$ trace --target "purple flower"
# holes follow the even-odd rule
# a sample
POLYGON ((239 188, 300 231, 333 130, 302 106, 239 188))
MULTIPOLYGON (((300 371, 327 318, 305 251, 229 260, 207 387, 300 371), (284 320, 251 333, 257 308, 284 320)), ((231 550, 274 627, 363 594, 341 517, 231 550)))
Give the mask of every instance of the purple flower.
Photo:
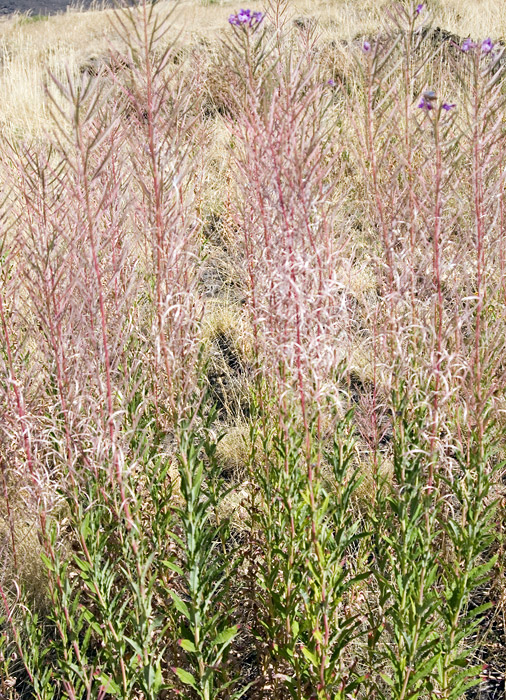
POLYGON ((333 79, 329 79, 327 82, 328 85, 332 87, 334 87, 336 84, 334 80, 333 79))
POLYGON ((463 43, 461 47, 462 52, 467 52, 472 49, 476 47, 476 45, 470 38, 466 38, 463 43))
POLYGON ((482 53, 487 54, 491 52, 494 46, 493 42, 489 37, 482 42, 481 47, 482 53))
POLYGON ((437 97, 435 92, 431 90, 428 90, 423 92, 422 98, 418 106, 421 109, 428 111, 432 110, 434 106, 433 102, 434 103, 437 97))
POLYGON ((363 51, 367 53, 368 52, 371 50, 371 44, 366 39, 363 43, 362 47, 363 51))
POLYGON ((442 104, 442 109, 446 111, 449 111, 457 106, 456 105, 455 103, 450 104, 445 102, 445 103, 442 104))
POLYGON ((246 23, 250 21, 251 21, 251 10, 249 9, 241 9, 237 16, 240 22, 242 23, 246 23))
POLYGON ((261 12, 253 12, 249 9, 242 9, 236 14, 231 14, 228 19, 229 23, 234 26, 246 26, 246 25, 250 27, 257 26, 262 22, 264 18, 264 14, 261 12))
POLYGON ((418 16, 421 12, 424 6, 424 3, 419 3, 416 8, 415 11, 416 16, 418 16))

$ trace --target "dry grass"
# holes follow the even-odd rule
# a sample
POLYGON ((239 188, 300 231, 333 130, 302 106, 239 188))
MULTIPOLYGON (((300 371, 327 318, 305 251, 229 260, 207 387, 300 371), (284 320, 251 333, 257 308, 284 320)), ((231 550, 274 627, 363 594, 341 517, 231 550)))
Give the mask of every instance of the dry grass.
MULTIPOLYGON (((92 59, 106 54, 115 43, 115 34, 111 26, 112 10, 80 12, 73 10, 43 21, 28 21, 26 16, 19 15, 0 20, 0 91, 3 97, 0 113, 0 125, 4 133, 17 137, 40 136, 48 123, 48 107, 44 87, 51 72, 57 79, 63 77, 67 69, 75 76, 92 59)), ((294 0, 289 4, 293 18, 316 18, 323 39, 352 41, 357 36, 375 33, 383 26, 386 9, 391 3, 386 0, 379 2, 372 0, 294 0)), ((500 0, 436 0, 429 5, 434 24, 462 36, 492 36, 495 40, 506 37, 506 4, 500 0)), ((171 37, 183 46, 195 46, 204 39, 210 42, 218 40, 228 16, 240 3, 223 2, 207 5, 194 0, 183 0, 175 5, 171 37)), ((248 5, 253 9, 262 9, 266 3, 253 0, 248 5)), ((159 11, 164 11, 169 3, 161 2, 159 11)))

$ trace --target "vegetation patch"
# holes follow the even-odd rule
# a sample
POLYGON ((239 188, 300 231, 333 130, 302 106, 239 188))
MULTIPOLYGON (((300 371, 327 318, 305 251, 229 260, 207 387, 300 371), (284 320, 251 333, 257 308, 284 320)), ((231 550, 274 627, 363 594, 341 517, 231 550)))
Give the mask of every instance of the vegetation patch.
POLYGON ((170 5, 146 4, 37 22, 14 18, 5 23, 0 83, 33 86, 32 97, 9 92, 0 114, 6 126, 0 140, 0 698, 10 700, 167 700, 458 700, 504 698, 505 598, 504 508, 505 498, 506 176, 506 67, 502 38, 483 31, 485 14, 474 23, 426 3, 346 3, 346 17, 340 3, 310 8, 280 0, 239 10, 216 3, 170 5), (58 47, 45 42, 46 27, 68 27, 58 47), (19 36, 38 36, 37 49, 21 53, 19 36), (193 17, 195 32, 181 27, 181 18, 193 17), (87 45, 76 35, 88 26, 87 45))

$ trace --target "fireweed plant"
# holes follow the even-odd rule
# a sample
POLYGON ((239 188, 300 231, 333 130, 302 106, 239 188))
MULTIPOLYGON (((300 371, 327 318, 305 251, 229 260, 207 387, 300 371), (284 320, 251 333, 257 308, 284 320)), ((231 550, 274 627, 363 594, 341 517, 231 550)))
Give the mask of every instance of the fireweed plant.
POLYGON ((261 11, 232 12, 210 59, 194 46, 185 59, 172 29, 172 14, 144 2, 111 15, 118 41, 98 72, 47 79, 54 125, 40 142, 1 141, 0 252, 0 549, 0 697, 12 700, 100 699, 305 700, 460 698, 501 687, 501 614, 504 621, 503 489, 506 289, 505 242, 505 84, 503 48, 491 38, 435 42, 427 4, 406 4, 387 15, 384 31, 341 47, 326 44, 315 23, 292 23, 287 2, 273 0, 261 11), (241 415, 217 407, 212 345, 218 336, 230 375, 248 387, 241 415), (209 292, 209 258, 217 250, 237 263, 230 296, 209 292), (242 339, 208 331, 218 304, 224 317, 241 318, 242 339), (217 135, 224 142, 215 183, 217 135))

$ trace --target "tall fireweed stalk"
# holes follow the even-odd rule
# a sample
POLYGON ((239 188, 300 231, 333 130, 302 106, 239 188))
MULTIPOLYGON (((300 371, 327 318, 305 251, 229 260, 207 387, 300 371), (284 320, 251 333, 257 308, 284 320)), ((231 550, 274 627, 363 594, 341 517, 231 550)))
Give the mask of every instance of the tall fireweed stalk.
POLYGON ((372 257, 383 291, 371 316, 375 374, 390 392, 393 421, 393 471, 399 493, 389 497, 394 519, 381 537, 387 509, 381 496, 375 528, 381 540, 378 553, 379 621, 370 639, 371 649, 378 649, 379 659, 388 657, 396 673, 381 672, 373 692, 388 697, 411 697, 427 689, 446 697, 458 697, 479 681, 481 666, 464 668, 470 656, 469 644, 485 611, 471 601, 495 563, 490 548, 491 492, 499 466, 497 456, 503 437, 498 409, 504 389, 504 371, 498 360, 490 329, 501 346, 504 335, 504 314, 494 311, 504 283, 501 265, 503 180, 501 167, 504 134, 500 125, 504 99, 501 88, 501 50, 493 51, 493 41, 461 42, 442 61, 439 52, 431 58, 420 48, 424 33, 430 32, 416 12, 400 11, 385 47, 381 41, 363 43, 360 64, 365 84, 360 94, 365 112, 360 126, 357 157, 363 168, 367 204, 374 211, 377 252, 372 257), (458 77, 453 83, 444 81, 447 61, 458 77), (421 558, 412 579, 413 560, 421 558), (404 615, 408 612, 417 616, 410 623, 404 615), (442 600, 433 597, 437 590, 444 592, 442 600), (406 414, 405 401, 414 402, 406 414), (410 597, 417 601, 414 608, 408 605, 410 597), (403 571, 402 560, 412 562, 403 571), (402 549, 415 546, 417 553, 402 549), (398 73, 406 79, 398 84, 398 73), (452 85, 453 95, 444 93, 452 85), (425 72, 430 62, 432 74, 425 72), (385 642, 391 634, 395 642, 385 642))
POLYGON ((389 13, 382 32, 345 45, 327 43, 316 23, 291 18, 288 2, 272 0, 262 9, 231 11, 216 49, 220 72, 198 43, 182 50, 169 13, 144 2, 112 14, 116 45, 99 70, 47 81, 54 126, 41 141, 0 140, 0 540, 0 697, 10 700, 161 700, 178 696, 191 700, 402 700, 471 698, 501 673, 496 640, 505 552, 498 534, 504 473, 505 200, 504 56, 494 38, 441 40, 425 3, 406 3, 389 13), (212 344, 217 336, 229 371, 249 392, 240 420, 213 404, 212 344), (232 252, 238 268, 226 280, 227 260, 213 272, 232 293, 209 300, 209 241, 225 257, 232 252), (241 320, 241 328, 223 328, 229 318, 241 320), (219 323, 207 310, 220 306, 219 323))
POLYGON ((185 581, 184 599, 174 591, 170 594, 181 617, 181 637, 178 643, 184 651, 189 669, 174 667, 173 671, 185 687, 182 697, 192 697, 190 688, 203 700, 212 700, 225 696, 234 700, 244 696, 250 684, 237 688, 237 680, 230 672, 227 662, 231 645, 239 630, 239 624, 233 624, 233 609, 229 609, 229 590, 240 560, 238 553, 231 549, 227 519, 216 520, 216 508, 223 496, 225 487, 216 458, 216 440, 211 440, 209 430, 217 417, 213 410, 202 413, 202 405, 198 399, 196 411, 181 427, 181 445, 179 469, 183 506, 180 510, 181 536, 184 553, 184 563, 179 572, 185 581), (197 433, 191 426, 199 416, 203 418, 200 439, 196 440, 197 433))
POLYGON ((35 528, 38 585, 52 612, 34 610, 20 623, 17 613, 30 591, 2 579, 4 600, 18 660, 13 669, 17 692, 34 692, 36 697, 97 697, 109 692, 125 699, 137 691, 154 698, 167 683, 166 626, 153 609, 154 595, 165 597, 157 586, 169 586, 171 570, 154 558, 170 563, 175 557, 169 534, 171 482, 175 475, 167 449, 177 434, 175 427, 187 408, 185 400, 198 373, 197 322, 201 311, 196 298, 197 222, 187 193, 191 177, 184 162, 195 132, 187 115, 190 93, 177 75, 163 73, 171 47, 159 56, 156 43, 163 44, 168 22, 145 6, 134 12, 116 13, 116 25, 128 48, 126 58, 112 57, 124 70, 123 75, 105 67, 98 76, 73 76, 48 88, 56 125, 46 146, 3 143, 2 163, 9 175, 11 207, 4 206, 2 328, 6 351, 2 356, 2 410, 5 417, 2 439, 4 493, 10 531, 12 565, 23 575, 16 559, 18 546, 35 528), (133 66, 139 55, 147 62, 131 81, 126 66, 133 66), (146 532, 146 511, 153 507, 156 527, 146 532), (23 506, 38 516, 21 523, 18 513, 23 506), (127 34, 130 21, 138 32, 131 42, 127 34), (16 439, 16 461, 6 458, 16 439), (138 501, 140 487, 147 494, 143 509, 138 501), (144 153, 150 156, 152 168, 145 168, 144 153), (47 658, 53 659, 42 674, 41 666, 47 658))
POLYGON ((234 27, 232 55, 237 81, 236 97, 230 102, 230 127, 234 142, 233 158, 239 173, 239 206, 231 214, 243 237, 249 314, 253 328, 257 365, 260 371, 257 384, 258 412, 251 438, 255 455, 261 444, 259 459, 251 458, 251 479, 260 489, 251 506, 252 536, 259 526, 262 563, 256 564, 256 604, 260 617, 254 628, 274 697, 304 698, 311 694, 319 698, 343 697, 358 685, 354 671, 346 667, 345 652, 356 631, 357 621, 346 609, 346 594, 362 577, 341 567, 347 551, 359 539, 358 527, 346 513, 356 482, 349 464, 351 450, 338 421, 340 402, 336 367, 347 341, 348 319, 344 283, 348 267, 343 254, 348 242, 346 234, 337 235, 333 227, 337 205, 332 179, 336 175, 339 146, 335 147, 336 130, 331 118, 329 93, 319 82, 309 59, 317 37, 306 36, 305 45, 292 44, 286 33, 286 6, 273 4, 263 22, 274 21, 272 36, 257 27, 234 27), (329 435, 336 426, 335 480, 342 492, 327 494, 323 481, 325 429, 329 435), (263 60, 259 67, 254 61, 260 54, 263 60))
POLYGON ((306 438, 286 416, 285 421, 272 431, 268 444, 261 438, 263 458, 259 459, 252 475, 258 484, 260 505, 250 515, 261 533, 259 545, 263 550, 262 561, 256 566, 256 603, 259 613, 254 629, 260 643, 267 675, 271 680, 274 696, 282 698, 287 690, 290 697, 345 698, 360 686, 362 681, 355 669, 357 662, 350 651, 351 642, 359 635, 360 620, 351 603, 362 581, 369 575, 360 571, 351 554, 365 534, 360 528, 360 522, 354 519, 351 502, 359 481, 351 465, 353 456, 353 439, 350 433, 351 415, 347 415, 336 425, 333 443, 325 454, 330 474, 324 479, 321 466, 322 448, 315 421, 311 422, 311 463, 306 460, 306 438))
POLYGON ((335 127, 329 113, 329 94, 318 82, 309 58, 317 38, 309 38, 307 47, 293 46, 285 37, 283 15, 278 7, 278 25, 270 39, 258 29, 236 29, 232 44, 234 67, 240 76, 237 101, 230 104, 235 117, 230 125, 234 140, 233 158, 238 170, 239 206, 232 215, 242 234, 247 276, 248 301, 260 362, 267 362, 273 373, 278 373, 282 384, 297 386, 302 410, 306 393, 318 393, 340 359, 339 354, 346 342, 346 291, 342 281, 347 271, 343 252, 348 242, 346 234, 336 236, 332 226, 338 201, 332 177, 336 177, 335 127), (263 55, 262 71, 254 70, 252 54, 263 55))

